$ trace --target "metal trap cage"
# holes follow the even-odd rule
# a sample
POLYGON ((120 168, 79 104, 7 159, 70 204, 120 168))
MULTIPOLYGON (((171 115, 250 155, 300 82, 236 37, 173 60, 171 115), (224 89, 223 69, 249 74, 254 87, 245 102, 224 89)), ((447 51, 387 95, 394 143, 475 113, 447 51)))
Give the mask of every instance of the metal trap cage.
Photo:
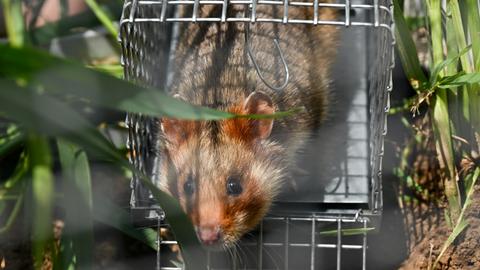
MULTIPOLYGON (((230 254, 209 253, 209 269, 366 269, 367 233, 379 228, 382 209, 381 167, 383 152, 383 138, 387 130, 386 115, 389 109, 389 93, 392 89, 393 48, 394 42, 391 0, 340 0, 333 3, 324 3, 320 0, 314 0, 301 2, 284 0, 125 0, 120 25, 119 41, 122 48, 122 62, 126 79, 142 85, 166 89, 172 84, 168 69, 176 44, 177 25, 188 23, 233 23, 237 22, 287 24, 335 25, 341 28, 341 36, 339 54, 333 69, 333 90, 336 94, 335 115, 331 125, 322 130, 325 135, 317 140, 329 142, 327 138, 344 134, 335 154, 329 158, 337 161, 333 173, 326 176, 319 172, 319 162, 314 152, 306 155, 305 167, 310 171, 307 181, 318 180, 325 184, 314 189, 308 186, 292 194, 283 194, 259 227, 240 242, 240 249, 230 254), (281 17, 257 16, 255 10, 258 5, 274 5, 282 8, 281 17), (203 5, 219 5, 222 11, 219 17, 202 17, 197 11, 203 5), (298 7, 314 9, 314 18, 297 18, 289 16, 289 9, 298 7), (248 5, 251 10, 250 15, 229 17, 227 11, 231 5, 248 5), (320 9, 333 9, 342 14, 336 20, 328 21, 321 20, 317 14, 320 9), (183 17, 177 11, 179 6, 188 6, 192 9, 191 16, 183 17)), ((139 169, 156 181, 158 172, 158 157, 155 153, 157 127, 156 119, 136 114, 128 114, 126 120, 129 130, 127 146, 130 151, 130 161, 139 169)), ((131 184, 131 210, 134 222, 139 226, 168 227, 164 220, 164 215, 148 191, 134 174, 131 184)), ((162 239, 159 233, 157 260, 157 269, 179 269, 164 252, 177 243, 171 239, 162 239)), ((323 146, 313 143, 312 149, 323 146)))

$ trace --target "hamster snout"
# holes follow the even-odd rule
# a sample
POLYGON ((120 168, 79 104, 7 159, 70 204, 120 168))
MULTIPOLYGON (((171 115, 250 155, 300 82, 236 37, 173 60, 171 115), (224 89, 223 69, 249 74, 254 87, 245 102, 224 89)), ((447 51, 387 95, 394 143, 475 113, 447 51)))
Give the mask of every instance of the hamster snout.
POLYGON ((212 246, 221 242, 222 236, 219 225, 213 225, 211 226, 205 226, 197 227, 196 230, 198 237, 203 244, 207 246, 212 246))

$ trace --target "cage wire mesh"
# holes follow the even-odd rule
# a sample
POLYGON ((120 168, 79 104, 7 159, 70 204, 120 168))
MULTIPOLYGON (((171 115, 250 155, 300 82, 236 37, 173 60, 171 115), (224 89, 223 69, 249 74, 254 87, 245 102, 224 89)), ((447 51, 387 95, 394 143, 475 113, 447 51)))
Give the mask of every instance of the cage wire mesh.
MULTIPOLYGON (((343 0, 332 3, 323 3, 318 0, 306 2, 267 0, 125 0, 120 25, 119 41, 122 48, 122 62, 126 79, 141 85, 167 89, 171 83, 168 68, 175 45, 175 26, 179 23, 227 23, 234 22, 333 25, 341 27, 345 32, 340 44, 343 48, 333 72, 339 74, 349 70, 354 75, 350 78, 341 77, 335 82, 336 90, 343 89, 343 94, 349 96, 337 111, 347 111, 344 116, 347 136, 339 167, 339 174, 331 178, 320 194, 313 194, 307 199, 295 201, 288 197, 282 197, 256 230, 242 239, 237 250, 229 254, 208 253, 209 269, 366 269, 367 232, 373 228, 378 229, 382 208, 381 168, 383 152, 383 138, 387 131, 387 114, 390 105, 389 94, 392 88, 393 48, 394 41, 391 0, 343 0), (284 8, 280 17, 258 17, 255 11, 257 5, 275 5, 284 8), (202 17, 197 11, 203 5, 218 5, 223 8, 220 17, 202 17), (314 18, 296 18, 289 16, 288 9, 297 7, 314 9, 314 18), (230 5, 248 5, 251 9, 250 15, 229 17, 227 11, 230 5), (343 15, 332 21, 321 20, 317 14, 321 8, 337 9, 343 15), (193 11, 190 17, 181 17, 176 10, 180 5, 191 6, 193 11), (354 62, 352 56, 359 57, 354 62)), ((129 130, 127 146, 130 151, 130 161, 135 167, 155 180, 158 171, 156 165, 162 157, 155 154, 157 128, 156 119, 139 114, 128 114, 126 120, 129 130)), ((148 190, 140 182, 136 174, 132 177, 131 209, 133 220, 138 226, 146 226, 167 228, 161 208, 156 204, 148 190)), ((157 269, 179 269, 164 252, 177 243, 171 239, 163 239, 158 235, 157 269)), ((342 99, 341 91, 337 98, 342 99)))

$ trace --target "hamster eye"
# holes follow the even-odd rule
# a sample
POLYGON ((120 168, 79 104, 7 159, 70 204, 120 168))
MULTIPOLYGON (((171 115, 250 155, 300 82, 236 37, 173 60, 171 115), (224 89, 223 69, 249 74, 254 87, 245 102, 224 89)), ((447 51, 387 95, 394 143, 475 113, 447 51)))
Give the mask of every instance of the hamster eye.
POLYGON ((237 196, 241 194, 243 190, 243 188, 240 182, 240 181, 239 177, 231 176, 229 178, 228 176, 226 188, 227 190, 227 194, 233 196, 237 196))
POLYGON ((183 189, 184 187, 184 192, 188 195, 192 195, 194 193, 195 189, 195 184, 191 175, 189 175, 186 182, 184 184, 183 189))

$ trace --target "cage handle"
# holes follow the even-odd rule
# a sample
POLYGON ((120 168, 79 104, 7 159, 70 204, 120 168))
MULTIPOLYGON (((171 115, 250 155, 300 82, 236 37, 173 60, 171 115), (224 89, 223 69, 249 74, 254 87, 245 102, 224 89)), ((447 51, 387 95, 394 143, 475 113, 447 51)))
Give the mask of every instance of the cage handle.
POLYGON ((258 65, 254 57, 250 46, 249 39, 249 28, 250 24, 246 22, 245 31, 245 44, 247 51, 248 54, 253 64, 258 75, 262 81, 265 85, 273 90, 280 91, 284 89, 287 85, 289 80, 289 70, 285 59, 282 51, 279 44, 278 40, 275 38, 273 41, 275 45, 275 47, 279 53, 284 68, 285 74, 285 80, 282 85, 278 86, 275 86, 266 81, 266 80, 262 74, 258 65))

